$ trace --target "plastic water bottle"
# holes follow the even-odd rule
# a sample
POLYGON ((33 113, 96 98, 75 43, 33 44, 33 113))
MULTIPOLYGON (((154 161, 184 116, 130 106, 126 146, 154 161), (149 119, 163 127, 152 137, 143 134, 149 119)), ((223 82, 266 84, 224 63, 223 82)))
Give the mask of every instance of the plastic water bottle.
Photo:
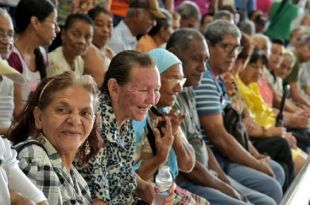
POLYGON ((172 184, 173 181, 172 176, 170 172, 170 168, 167 166, 165 165, 160 168, 156 177, 155 180, 156 187, 160 190, 160 192, 155 194, 154 199, 152 203, 152 205, 162 205, 164 201, 164 200, 169 194, 168 190, 172 184))

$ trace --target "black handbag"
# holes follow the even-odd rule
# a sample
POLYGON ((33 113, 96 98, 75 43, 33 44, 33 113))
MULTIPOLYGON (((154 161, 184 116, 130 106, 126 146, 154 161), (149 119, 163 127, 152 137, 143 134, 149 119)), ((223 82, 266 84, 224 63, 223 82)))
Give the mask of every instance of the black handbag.
POLYGON ((229 104, 224 108, 223 119, 226 130, 243 146, 246 150, 249 150, 248 144, 249 139, 245 124, 243 123, 242 118, 242 114, 236 110, 229 104))

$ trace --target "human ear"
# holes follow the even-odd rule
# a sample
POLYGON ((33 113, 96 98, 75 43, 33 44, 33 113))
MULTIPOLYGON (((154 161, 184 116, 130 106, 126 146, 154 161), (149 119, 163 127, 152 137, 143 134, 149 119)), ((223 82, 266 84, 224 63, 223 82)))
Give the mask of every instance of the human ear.
POLYGON ((108 84, 108 88, 110 96, 113 101, 118 101, 119 99, 119 94, 120 86, 118 84, 116 79, 112 78, 110 80, 109 78, 108 84))
POLYGON ((35 121, 35 125, 36 129, 41 130, 43 128, 42 113, 42 112, 38 106, 36 106, 33 112, 34 119, 35 121))

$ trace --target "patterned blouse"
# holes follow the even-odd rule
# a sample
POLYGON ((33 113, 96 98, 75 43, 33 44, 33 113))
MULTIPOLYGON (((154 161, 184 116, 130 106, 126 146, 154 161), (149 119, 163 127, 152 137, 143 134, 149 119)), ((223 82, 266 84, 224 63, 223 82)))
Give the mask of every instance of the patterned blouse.
MULTIPOLYGON (((69 205, 73 204, 86 205, 92 204, 92 198, 91 200, 89 189, 85 181, 79 173, 74 167, 70 171, 70 175, 66 170, 59 155, 51 143, 44 137, 44 142, 42 147, 36 144, 30 144, 20 149, 18 156, 19 160, 19 165, 22 170, 35 185, 43 192, 47 199, 49 204, 54 205, 69 205)), ((23 142, 15 146, 16 147, 23 146, 28 140, 25 142, 23 142)))
POLYGON ((100 132, 105 144, 105 145, 95 157, 91 159, 87 166, 78 168, 80 172, 87 182, 90 188, 93 197, 95 198, 102 199, 110 205, 129 205, 134 203, 133 191, 136 187, 136 182, 135 173, 132 168, 134 159, 134 132, 131 120, 127 122, 120 130, 117 123, 116 118, 113 112, 110 100, 106 95, 102 95, 99 101, 100 113, 102 120, 102 128, 100 132))

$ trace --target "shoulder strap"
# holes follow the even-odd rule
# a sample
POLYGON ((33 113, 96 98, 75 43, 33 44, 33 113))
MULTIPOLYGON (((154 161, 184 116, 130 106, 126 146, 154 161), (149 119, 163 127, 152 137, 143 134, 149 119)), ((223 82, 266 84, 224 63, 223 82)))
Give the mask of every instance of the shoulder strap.
POLYGON ((28 141, 24 143, 17 146, 14 146, 15 149, 17 153, 21 152, 24 148, 32 145, 35 145, 40 147, 48 154, 47 150, 46 149, 42 144, 35 140, 28 140, 28 141))

